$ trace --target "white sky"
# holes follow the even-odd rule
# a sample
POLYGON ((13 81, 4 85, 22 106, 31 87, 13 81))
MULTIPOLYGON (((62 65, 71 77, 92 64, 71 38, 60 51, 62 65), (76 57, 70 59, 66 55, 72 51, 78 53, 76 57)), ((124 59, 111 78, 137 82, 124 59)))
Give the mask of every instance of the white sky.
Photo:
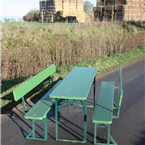
MULTIPOLYGON (((0 7, 1 15, 4 16, 23 16, 29 12, 30 10, 35 9, 39 9, 39 1, 41 0, 0 0, 1 1, 0 4, 1 6, 0 7)), ((89 0, 92 4, 94 4, 95 7, 96 5, 96 0, 89 0)))

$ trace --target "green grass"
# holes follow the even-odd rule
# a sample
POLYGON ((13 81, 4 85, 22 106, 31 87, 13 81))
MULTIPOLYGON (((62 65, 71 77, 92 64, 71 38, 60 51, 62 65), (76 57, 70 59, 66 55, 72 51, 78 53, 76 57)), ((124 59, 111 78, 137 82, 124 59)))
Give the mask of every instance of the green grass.
MULTIPOLYGON (((71 25, 69 26, 84 24, 86 23, 46 23, 32 22, 11 22, 9 23, 1 23, 1 27, 3 28, 7 28, 9 29, 13 27, 26 27, 37 28, 39 27, 44 28, 56 25, 71 25)), ((133 22, 135 21, 131 22, 130 21, 131 25, 134 25, 140 29, 141 28, 145 29, 145 22, 139 22, 141 21, 137 22, 133 22)), ((123 26, 125 29, 132 29, 132 27, 127 25, 125 22, 123 26)), ((101 26, 101 23, 100 24, 101 26)))
POLYGON ((124 65, 135 60, 137 60, 141 58, 145 57, 145 45, 143 45, 138 48, 130 50, 120 54, 119 53, 109 56, 105 56, 95 59, 89 59, 85 61, 82 61, 78 63, 72 64, 70 65, 57 68, 57 73, 54 74, 55 81, 56 80, 61 76, 63 78, 69 73, 74 66, 87 67, 97 67, 97 75, 108 71, 116 68, 120 66, 120 65, 124 65))
MULTIPOLYGON (((56 25, 71 25, 69 26, 76 24, 74 23, 46 23, 32 22, 17 22, 11 23, 13 22, 9 23, 1 23, 2 28, 8 28, 9 29, 13 27, 25 27, 38 28, 39 27, 44 28, 56 25)), ((79 24, 78 22, 77 24, 79 24)))
MULTIPOLYGON (((54 78, 55 83, 59 80, 65 78, 66 75, 72 70, 74 66, 91 67, 96 67, 98 68, 97 73, 97 75, 108 71, 119 67, 119 65, 123 65, 128 63, 142 58, 145 57, 145 45, 143 45, 138 48, 130 50, 120 54, 115 54, 110 56, 106 56, 99 58, 95 59, 91 59, 66 66, 61 67, 57 68, 57 69, 53 76, 54 78)), ((28 76, 30 77, 23 77, 11 79, 8 79, 3 82, 1 86, 1 109, 2 113, 17 106, 17 105, 22 103, 21 100, 17 102, 14 101, 12 92, 14 88, 15 88, 21 84, 23 82, 31 78, 33 76, 28 76)), ((30 99, 33 103, 33 101, 38 99, 44 95, 52 86, 51 83, 50 78, 49 78, 41 84, 32 91, 25 96, 25 100, 26 98, 28 103, 30 99)))

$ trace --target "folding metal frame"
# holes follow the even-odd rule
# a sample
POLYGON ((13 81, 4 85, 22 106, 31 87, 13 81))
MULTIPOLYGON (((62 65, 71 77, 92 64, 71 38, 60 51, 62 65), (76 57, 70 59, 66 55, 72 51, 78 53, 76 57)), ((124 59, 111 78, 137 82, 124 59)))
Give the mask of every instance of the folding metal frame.
POLYGON ((28 135, 26 138, 27 139, 35 140, 46 141, 47 139, 47 114, 44 119, 40 120, 43 122, 37 122, 35 121, 39 121, 34 119, 32 121, 32 130, 28 135), (44 138, 36 138, 35 135, 35 123, 39 123, 44 124, 44 138), (32 137, 29 136, 33 135, 32 136, 32 137))
POLYGON ((97 137, 97 126, 100 127, 104 128, 104 126, 98 126, 98 125, 100 125, 100 124, 94 123, 94 143, 95 145, 117 145, 117 143, 115 142, 115 140, 111 137, 111 135, 110 135, 110 124, 104 124, 107 127, 107 143, 97 143, 96 141, 97 141, 96 138, 97 137), (109 142, 111 141, 112 143, 109 142), (114 143, 112 144, 112 143, 114 143))
MULTIPOLYGON (((84 100, 84 107, 81 107, 81 106, 75 103, 83 100, 75 100, 71 101, 67 100, 61 100, 66 103, 64 104, 59 104, 59 100, 57 99, 55 99, 55 115, 56 123, 55 121, 56 129, 56 140, 58 141, 62 141, 75 142, 86 143, 86 135, 87 121, 87 100, 84 100), (77 140, 62 139, 59 139, 58 136, 58 108, 70 105, 71 103, 72 105, 80 108, 83 109, 84 115, 84 139, 83 141, 77 140)), ((71 110, 74 112, 78 112, 80 111, 71 110)), ((66 111, 64 110, 60 110, 59 108, 59 111, 66 111)))

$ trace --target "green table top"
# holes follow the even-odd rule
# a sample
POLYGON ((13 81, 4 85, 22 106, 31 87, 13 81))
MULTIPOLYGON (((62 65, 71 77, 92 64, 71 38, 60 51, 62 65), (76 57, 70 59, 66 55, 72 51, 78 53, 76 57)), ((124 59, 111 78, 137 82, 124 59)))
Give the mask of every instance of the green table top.
POLYGON ((97 67, 74 67, 71 71, 57 87, 51 92, 49 96, 50 98, 65 99, 73 99, 82 100, 86 100, 92 84, 97 71, 97 67))

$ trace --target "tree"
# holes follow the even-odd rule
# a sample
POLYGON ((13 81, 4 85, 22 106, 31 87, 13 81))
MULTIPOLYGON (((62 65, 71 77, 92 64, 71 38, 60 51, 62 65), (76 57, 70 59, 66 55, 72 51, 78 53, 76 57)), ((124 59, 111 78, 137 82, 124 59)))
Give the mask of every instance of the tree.
POLYGON ((87 0, 87 1, 84 2, 84 12, 88 14, 93 14, 93 8, 94 6, 91 2, 87 0))
POLYGON ((38 21, 39 19, 39 10, 35 9, 34 10, 30 10, 24 17, 23 15, 23 20, 26 21, 38 21))
POLYGON ((12 18, 9 20, 12 22, 16 22, 16 20, 12 18))
POLYGON ((18 20, 18 22, 22 22, 23 21, 20 17, 18 20))
POLYGON ((10 19, 5 18, 4 20, 6 23, 10 22, 10 19))

